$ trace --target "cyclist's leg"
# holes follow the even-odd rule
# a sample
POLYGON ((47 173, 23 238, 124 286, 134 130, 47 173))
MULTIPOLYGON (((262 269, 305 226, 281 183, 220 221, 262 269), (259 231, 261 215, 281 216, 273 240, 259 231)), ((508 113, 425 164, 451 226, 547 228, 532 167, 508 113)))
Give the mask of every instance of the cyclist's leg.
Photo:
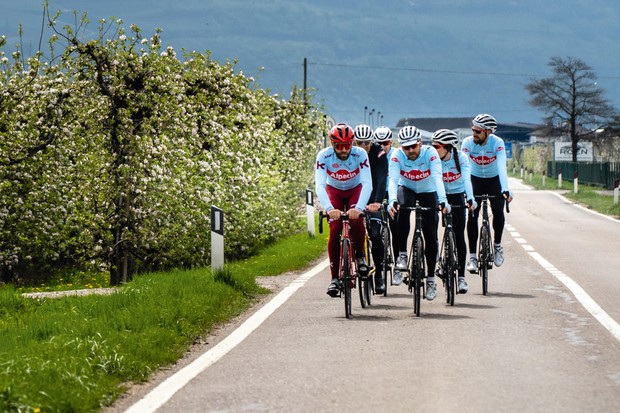
POLYGON ((496 245, 501 244, 503 231, 505 223, 505 219, 504 210, 505 200, 501 194, 501 187, 499 177, 496 177, 489 181, 489 194, 497 195, 497 198, 491 198, 490 201, 491 210, 493 215, 492 224, 494 235, 493 239, 496 245))
POLYGON ((371 249, 372 257, 376 267, 379 268, 382 266, 383 260, 384 248, 382 236, 381 231, 381 212, 367 212, 367 215, 369 215, 368 230, 369 237, 371 241, 371 249))
MULTIPOLYGON (((364 257, 364 251, 363 249, 366 233, 363 216, 354 220, 349 220, 351 229, 350 234, 356 258, 364 257)), ((358 186, 349 190, 345 191, 347 197, 346 201, 347 205, 345 209, 351 209, 356 205, 363 186, 359 185, 358 186)))
MULTIPOLYGON (((439 218, 438 211, 434 210, 430 211, 422 211, 423 220, 422 223, 422 228, 425 244, 425 254, 427 266, 427 277, 434 281, 434 276, 439 247, 438 244, 437 234, 439 218)), ((436 193, 421 193, 423 194, 418 194, 421 206, 433 208, 437 208, 438 204, 436 193)))
POLYGON ((499 177, 493 178, 493 192, 488 192, 495 195, 498 197, 490 199, 490 204, 493 215, 492 221, 494 246, 493 250, 494 262, 497 267, 501 266, 504 261, 504 254, 502 244, 502 238, 505 221, 504 208, 505 200, 501 194, 501 186, 499 181, 499 177))
MULTIPOLYGON (((473 212, 473 216, 468 215, 467 224, 467 235, 469 247, 470 257, 476 257, 479 232, 478 221, 480 213, 481 206, 481 202, 477 201, 478 204, 476 208, 473 212)), ((471 175, 471 179, 474 195, 477 196, 485 193, 484 183, 484 179, 471 175)))
MULTIPOLYGON (((458 278, 463 278, 465 273, 465 264, 467 257, 467 249, 465 238, 465 232, 467 209, 463 208, 460 208, 452 210, 452 226, 454 231, 457 251, 459 268, 458 273, 458 278)), ((448 194, 448 200, 451 205, 464 205, 464 199, 462 194, 448 194)))
MULTIPOLYGON (((411 210, 405 209, 400 209, 396 219, 398 247, 398 254, 407 252, 407 243, 411 227, 410 220, 411 210)), ((398 203, 402 206, 412 207, 415 206, 416 200, 416 194, 411 190, 403 186, 399 186, 397 195, 398 203)))
MULTIPOLYGON (((331 279, 338 278, 340 253, 340 236, 342 229, 342 224, 341 220, 334 220, 328 219, 328 222, 330 231, 328 241, 328 255, 330 263, 331 279)), ((326 188, 330 201, 335 209, 344 210, 345 206, 345 200, 343 197, 343 191, 337 189, 328 185, 326 188)))
POLYGON ((392 218, 390 215, 388 219, 389 224, 389 228, 391 233, 391 237, 393 250, 393 256, 397 258, 399 250, 398 235, 398 227, 396 218, 392 218))

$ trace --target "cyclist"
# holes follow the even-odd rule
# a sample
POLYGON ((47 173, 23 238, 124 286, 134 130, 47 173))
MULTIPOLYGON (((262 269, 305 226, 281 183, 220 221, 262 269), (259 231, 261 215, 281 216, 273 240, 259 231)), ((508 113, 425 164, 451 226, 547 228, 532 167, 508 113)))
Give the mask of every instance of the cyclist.
POLYGON ((390 215, 394 216, 398 210, 397 220, 398 230, 398 247, 399 253, 396 262, 396 270, 393 283, 398 286, 402 281, 401 271, 407 271, 407 241, 410 229, 410 216, 411 210, 400 208, 401 205, 410 207, 415 206, 417 199, 421 206, 434 208, 432 210, 422 211, 422 230, 426 245, 425 255, 427 264, 426 299, 433 300, 436 295, 435 270, 438 252, 438 241, 437 237, 438 221, 438 214, 436 210, 439 201, 440 209, 448 208, 446 195, 442 180, 441 162, 437 152, 432 146, 422 145, 421 134, 415 126, 405 126, 398 132, 398 140, 401 146, 399 150, 395 151, 389 162, 389 183, 388 187, 390 210, 390 215))
POLYGON ((375 264, 375 292, 378 294, 383 294, 385 290, 382 276, 383 262, 383 252, 384 248, 381 233, 381 215, 380 211, 386 190, 387 171, 388 167, 387 156, 382 146, 373 142, 373 130, 369 125, 361 124, 355 127, 354 131, 356 145, 364 149, 368 153, 371 174, 372 178, 372 192, 369 199, 367 207, 368 221, 368 231, 371 242, 373 260, 375 264))
MULTIPOLYGON (((374 132, 373 138, 375 142, 379 143, 387 154, 387 159, 390 160, 396 148, 392 147, 392 141, 393 135, 392 131, 389 127, 383 126, 379 126, 374 132)), ((390 216, 388 216, 389 224, 391 235, 392 241, 397 237, 397 228, 396 221, 390 216)), ((389 182, 389 171, 386 177, 386 188, 385 199, 389 199, 387 191, 389 182)), ((398 256, 398 250, 396 249, 396 245, 393 241, 393 251, 394 256, 398 256)))
MULTIPOLYGON (((469 159, 463 152, 458 150, 458 136, 453 130, 441 129, 432 134, 432 146, 436 149, 441 160, 443 175, 443 182, 446 192, 448 202, 452 205, 464 206, 466 202, 468 208, 475 209, 476 205, 471 183, 469 159)), ((452 214, 452 224, 455 236, 458 260, 458 293, 467 293, 468 285, 465 279, 465 266, 467 255, 467 248, 465 238, 466 216, 466 208, 458 208, 452 214)))
POLYGON ((331 281, 327 291, 328 296, 335 297, 339 296, 339 285, 338 281, 340 248, 340 236, 342 228, 341 214, 348 213, 351 229, 351 237, 359 271, 368 271, 365 261, 363 247, 366 234, 363 221, 360 216, 364 210, 372 191, 372 184, 368 156, 365 150, 353 146, 354 138, 354 131, 349 125, 341 123, 334 126, 329 133, 331 146, 323 149, 317 153, 315 175, 315 191, 322 206, 329 217, 328 221, 330 229, 328 244, 328 254, 330 262, 331 276, 331 281))
MULTIPOLYGON (((504 209, 505 202, 511 202, 513 197, 508 187, 508 182, 505 145, 503 140, 494 133, 497 127, 497 120, 489 114, 479 114, 472 121, 472 135, 464 139, 461 150, 470 158, 471 172, 471 178, 474 195, 490 194, 498 197, 489 199, 493 216, 492 221, 494 244, 494 264, 498 267, 504 263, 504 253, 502 243, 502 236, 505 222, 504 209)), ((478 235, 478 221, 480 205, 475 210, 472 218, 468 219, 467 228, 470 256, 467 266, 467 270, 472 273, 478 272, 478 265, 476 255, 478 235)))

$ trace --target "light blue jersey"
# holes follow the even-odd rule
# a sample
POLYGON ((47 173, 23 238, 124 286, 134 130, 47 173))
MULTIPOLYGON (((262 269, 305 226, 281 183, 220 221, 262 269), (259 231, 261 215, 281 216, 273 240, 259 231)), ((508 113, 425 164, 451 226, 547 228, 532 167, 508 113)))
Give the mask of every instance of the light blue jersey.
POLYGON ((355 208, 363 211, 367 204, 372 191, 372 182, 368 156, 365 150, 359 147, 353 146, 347 160, 342 160, 337 157, 333 148, 330 146, 320 151, 317 155, 315 175, 315 189, 318 199, 326 212, 334 208, 328 196, 326 189, 326 185, 342 190, 348 190, 362 184, 362 190, 355 208))
POLYGON ((389 181, 388 190, 390 205, 397 201, 398 186, 403 186, 408 188, 417 193, 427 193, 436 192, 439 203, 447 204, 447 198, 442 179, 442 168, 440 159, 436 150, 430 146, 423 145, 421 148, 419 157, 415 160, 409 160, 401 148, 395 150, 390 158, 389 167, 389 181))
POLYGON ((455 194, 466 193, 466 200, 474 200, 470 171, 470 164, 467 155, 461 151, 457 151, 460 167, 460 173, 457 169, 454 154, 454 152, 450 152, 452 156, 446 161, 442 161, 443 181, 445 189, 447 194, 455 194))
POLYGON ((484 145, 475 144, 472 135, 465 138, 462 144, 462 151, 470 158, 471 175, 480 178, 491 178, 499 176, 500 183, 502 192, 509 191, 506 161, 506 154, 504 142, 501 138, 491 133, 487 139, 484 145))

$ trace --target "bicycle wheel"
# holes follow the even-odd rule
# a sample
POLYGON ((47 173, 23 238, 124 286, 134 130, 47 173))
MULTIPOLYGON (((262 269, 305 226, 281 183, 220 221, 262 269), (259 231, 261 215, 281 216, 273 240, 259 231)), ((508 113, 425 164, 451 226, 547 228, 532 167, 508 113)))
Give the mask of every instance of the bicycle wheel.
POLYGON ((445 256, 444 257, 445 261, 443 271, 446 289, 446 299, 448 304, 454 307, 454 303, 456 292, 456 281, 458 261, 456 247, 455 235, 453 231, 448 231, 446 234, 445 256))
POLYGON ((489 264, 491 259, 490 242, 490 232, 488 226, 484 225, 481 228, 480 236, 479 259, 479 268, 482 281, 482 289, 483 295, 487 295, 488 289, 488 276, 489 264))
POLYGON ((423 279, 425 267, 424 260, 424 249, 423 240, 420 235, 415 235, 414 240, 412 266, 410 270, 410 281, 413 285, 414 312, 419 318, 421 307, 421 300, 423 292, 423 279))
POLYGON ((382 275, 383 280, 384 284, 384 291, 383 295, 387 296, 388 285, 391 285, 393 273, 392 274, 393 263, 394 263, 392 250, 390 229, 388 225, 382 225, 382 236, 384 247, 382 275))
POLYGON ((346 318, 351 318, 352 302, 352 293, 351 288, 352 276, 351 271, 350 242, 348 239, 344 239, 341 244, 342 252, 342 287, 344 291, 344 296, 345 314, 346 318))

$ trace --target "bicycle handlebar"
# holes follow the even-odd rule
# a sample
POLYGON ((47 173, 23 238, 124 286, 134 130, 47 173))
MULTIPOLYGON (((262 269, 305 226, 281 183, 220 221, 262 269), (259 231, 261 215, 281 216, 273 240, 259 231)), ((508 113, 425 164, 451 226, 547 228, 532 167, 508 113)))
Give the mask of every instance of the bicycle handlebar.
MULTIPOLYGON (((504 194, 499 195, 495 195, 483 194, 481 195, 476 195, 473 197, 477 200, 481 200, 497 198, 504 198, 505 200, 504 194)), ((510 213, 509 202, 505 202, 505 208, 507 213, 510 213)), ((470 209, 470 216, 473 216, 473 213, 470 209)))
MULTIPOLYGON (((319 233, 323 233, 323 220, 328 218, 329 216, 328 214, 323 211, 319 211, 319 218, 318 216, 319 224, 319 233)), ((348 213, 344 213, 340 215, 340 220, 348 220, 348 213)), ((363 217, 367 215, 364 212, 360 213, 360 217, 363 217)))

